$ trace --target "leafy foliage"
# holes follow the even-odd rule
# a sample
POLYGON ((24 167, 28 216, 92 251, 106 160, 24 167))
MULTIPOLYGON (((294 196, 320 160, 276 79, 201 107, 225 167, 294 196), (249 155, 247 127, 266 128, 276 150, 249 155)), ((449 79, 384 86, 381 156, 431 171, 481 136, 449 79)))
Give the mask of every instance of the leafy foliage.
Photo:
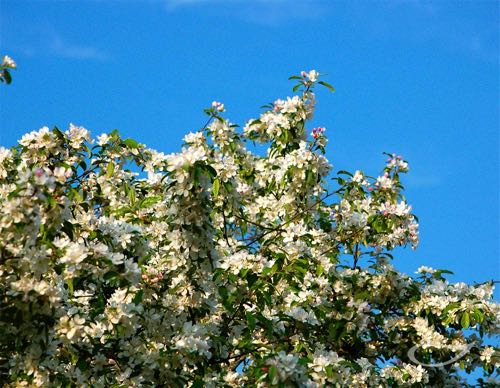
POLYGON ((122 139, 117 131, 92 139, 86 129, 71 124, 67 131, 44 128, 24 135, 16 148, 0 148, 0 382, 5 386, 160 386, 179 387, 226 386, 385 387, 408 386, 467 386, 458 373, 481 368, 487 377, 478 384, 492 387, 499 360, 494 348, 482 344, 482 336, 498 333, 499 306, 491 300, 493 285, 448 284, 443 275, 449 272, 422 267, 415 279, 399 272, 391 264, 391 250, 399 246, 418 246, 418 223, 403 197, 401 179, 409 167, 401 157, 391 153, 381 175, 373 179, 359 171, 334 173, 325 156, 325 128, 315 128, 309 137, 305 126, 314 113, 316 84, 334 90, 314 71, 291 77, 300 95, 271 103, 258 119, 250 120, 242 130, 223 117, 224 105, 217 102, 205 110, 209 120, 202 130, 187 135, 181 152, 165 156, 132 139, 122 139), (415 364, 407 354, 417 344, 416 356, 423 363, 448 360, 468 348, 467 355, 438 369, 415 364), (268 146, 265 155, 252 152, 252 141, 268 146))

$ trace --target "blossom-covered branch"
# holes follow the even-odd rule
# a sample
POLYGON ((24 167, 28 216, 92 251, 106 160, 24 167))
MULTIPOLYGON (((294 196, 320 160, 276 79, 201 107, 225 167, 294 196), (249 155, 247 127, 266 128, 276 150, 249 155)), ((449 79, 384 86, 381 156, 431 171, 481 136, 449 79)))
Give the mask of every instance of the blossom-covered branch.
POLYGON ((463 371, 483 370, 482 386, 493 386, 499 363, 497 350, 483 343, 483 336, 498 334, 500 308, 492 299, 493 284, 450 284, 443 276, 448 272, 422 267, 414 278, 397 271, 390 262, 395 247, 418 245, 418 222, 402 195, 402 179, 410 167, 400 155, 390 153, 379 177, 369 177, 361 171, 334 173, 325 155, 328 131, 323 127, 307 129, 316 104, 315 92, 318 85, 334 90, 315 70, 291 77, 298 95, 274 101, 258 118, 249 120, 242 130, 223 116, 226 107, 218 101, 205 110, 209 120, 200 130, 186 135, 184 147, 177 153, 167 155, 113 132, 92 138, 86 129, 72 124, 66 131, 44 128, 24 135, 14 149, 0 148, 0 383, 4 386, 54 386, 125 387, 134 386, 203 387, 326 387, 467 386, 463 371), (267 147, 264 153, 256 151, 253 142, 267 147), (439 368, 426 367, 434 361, 447 364, 439 368))

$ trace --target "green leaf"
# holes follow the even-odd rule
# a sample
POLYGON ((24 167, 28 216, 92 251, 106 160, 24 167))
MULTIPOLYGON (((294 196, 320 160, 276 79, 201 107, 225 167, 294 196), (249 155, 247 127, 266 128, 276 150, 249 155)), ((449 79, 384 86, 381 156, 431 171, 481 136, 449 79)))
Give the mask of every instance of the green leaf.
POLYGON ((133 139, 129 138, 124 140, 123 139, 123 144, 130 148, 137 148, 139 147, 139 143, 133 139))
POLYGON ((48 208, 51 209, 55 208, 57 205, 57 201, 51 196, 47 194, 46 197, 46 201, 48 205, 48 208))
POLYGON ((117 272, 113 271, 109 271, 103 276, 104 280, 110 280, 119 276, 119 274, 117 272))
POLYGON ((272 382, 276 376, 277 375, 277 371, 276 366, 272 365, 269 368, 268 373, 269 379, 271 380, 271 384, 272 382))
POLYGON ((203 380, 199 379, 195 380, 191 386, 193 388, 202 388, 204 387, 204 383, 203 380))
POLYGON ((144 289, 140 289, 136 294, 134 297, 133 302, 135 305, 139 305, 141 303, 143 296, 144 289))
POLYGON ((5 69, 4 71, 3 69, 3 76, 7 84, 10 84, 12 81, 12 79, 9 71, 5 69))
POLYGON ((451 303, 447 306, 445 308, 442 313, 442 315, 443 315, 447 314, 450 310, 455 309, 456 309, 462 305, 458 302, 454 302, 452 303, 451 303))
POLYGON ((470 322, 470 317, 468 312, 464 312, 462 315, 461 320, 460 322, 463 329, 465 329, 469 328, 470 322))
POLYGON ((333 341, 335 341, 337 337, 338 328, 336 327, 338 326, 333 323, 330 323, 328 327, 328 331, 329 339, 333 341))
POLYGON ((128 194, 129 199, 132 205, 134 205, 136 201, 136 197, 134 188, 131 188, 131 189, 128 194))
POLYGON ((315 184, 317 179, 317 175, 311 170, 307 170, 306 173, 306 184, 309 186, 311 186, 315 184))
POLYGON ((150 196, 152 197, 145 198, 145 199, 141 201, 140 207, 142 208, 146 208, 160 201, 161 201, 162 197, 160 196, 150 196))
POLYGON ((340 170, 336 173, 339 174, 343 174, 347 175, 351 177, 353 177, 353 174, 347 171, 343 170, 340 170))
POLYGON ((88 369, 89 365, 89 363, 83 358, 79 358, 76 364, 76 366, 82 371, 86 371, 88 369))
POLYGON ((218 196, 220 187, 220 180, 217 178, 216 178, 213 183, 212 191, 214 196, 218 196))
POLYGON ((66 282, 68 286, 68 291, 70 296, 72 296, 74 292, 73 280, 72 278, 68 278, 66 282))
POLYGON ((55 128, 54 126, 53 131, 60 140, 64 140, 65 138, 65 136, 63 132, 61 131, 56 127, 55 128))
POLYGON ((222 286, 218 288, 219 294, 222 297, 223 301, 227 300, 228 298, 228 291, 226 287, 224 286, 222 286))
POLYGON ((68 221, 64 221, 62 225, 63 225, 61 229, 63 232, 67 234, 70 239, 73 239, 74 237, 73 228, 74 230, 74 225, 68 221))
MULTIPOLYGON (((78 167, 79 165, 84 171, 87 170, 87 165, 85 161, 83 160, 78 163, 78 167)), ((64 164, 65 166, 63 167, 69 168, 69 166, 64 164)))
POLYGON ((251 287, 256 283, 259 278, 256 274, 252 273, 249 273, 247 276, 247 282, 249 287, 251 287))
POLYGON ((332 92, 336 91, 335 90, 333 86, 328 83, 324 81, 319 81, 318 83, 326 87, 332 92))
POLYGON ((106 176, 107 178, 111 178, 113 175, 115 170, 115 166, 114 163, 110 163, 107 165, 106 172, 106 176))
POLYGON ((215 178, 217 176, 217 172, 213 167, 209 165, 204 165, 205 169, 209 175, 213 178, 215 178))
POLYGON ((484 313, 480 310, 477 308, 475 308, 473 314, 475 318, 478 323, 482 323, 484 320, 484 313))
POLYGON ((246 312, 246 316, 248 324, 250 331, 253 331, 255 328, 256 324, 256 320, 254 316, 251 312, 246 312))
POLYGON ((451 271, 443 269, 439 269, 434 272, 433 276, 437 278, 442 278, 441 274, 453 274, 451 275, 455 274, 451 271))
POLYGON ((193 181, 195 185, 198 185, 201 174, 202 176, 202 171, 203 171, 201 166, 197 164, 195 164, 193 170, 193 181))
POLYGON ((17 186, 15 190, 8 194, 7 198, 10 200, 11 199, 18 195, 20 192, 24 190, 24 187, 20 186, 17 186))

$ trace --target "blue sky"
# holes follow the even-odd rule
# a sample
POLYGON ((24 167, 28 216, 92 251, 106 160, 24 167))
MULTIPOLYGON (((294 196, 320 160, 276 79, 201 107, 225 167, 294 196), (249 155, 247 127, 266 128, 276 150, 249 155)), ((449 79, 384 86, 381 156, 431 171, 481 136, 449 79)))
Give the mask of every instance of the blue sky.
POLYGON ((258 116, 260 105, 291 93, 291 84, 286 80, 289 75, 314 68, 328 74, 327 79, 337 88, 335 95, 321 90, 314 125, 326 126, 329 137, 328 156, 336 169, 360 169, 375 175, 384 165, 383 151, 397 152, 410 161, 411 171, 406 180, 407 197, 421 220, 421 246, 415 251, 399 251, 395 263, 398 268, 412 274, 421 264, 453 270, 455 281, 479 282, 499 278, 499 78, 498 3, 494 1, 351 1, 347 2, 284 0, 252 1, 237 0, 77 1, 26 1, 0 0, 0 50, 19 62, 12 86, 0 88, 0 145, 11 146, 25 133, 45 125, 65 128, 70 122, 87 127, 96 135, 117 128, 123 133, 166 153, 178 151, 185 133, 199 128, 205 120, 201 110, 215 99, 225 102, 231 120, 242 125, 246 119, 258 116))

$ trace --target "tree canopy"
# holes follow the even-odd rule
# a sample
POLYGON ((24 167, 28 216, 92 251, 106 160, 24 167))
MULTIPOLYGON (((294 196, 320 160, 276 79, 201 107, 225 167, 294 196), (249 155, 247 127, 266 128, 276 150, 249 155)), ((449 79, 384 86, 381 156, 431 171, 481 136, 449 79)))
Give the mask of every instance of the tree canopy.
POLYGON ((215 102, 205 110, 207 122, 200 130, 186 135, 181 151, 167 156, 115 131, 92 138, 85 128, 71 124, 67 130, 44 128, 24 135, 15 148, 0 148, 0 382, 5 386, 65 386, 122 387, 139 386, 192 387, 388 387, 469 386, 463 375, 478 369, 484 371, 479 386, 494 386, 499 360, 494 347, 484 344, 484 336, 499 334, 500 306, 492 300, 493 282, 473 285, 449 283, 444 277, 450 271, 421 267, 414 278, 395 270, 391 251, 398 246, 418 246, 418 221, 403 195, 402 181, 409 168, 403 157, 390 153, 380 175, 371 177, 362 172, 334 171, 325 156, 326 128, 307 128, 316 104, 315 88, 333 89, 315 70, 291 77, 297 95, 266 105, 262 114, 241 128, 227 120, 223 103, 215 102), (264 153, 252 144, 266 147, 264 153))

